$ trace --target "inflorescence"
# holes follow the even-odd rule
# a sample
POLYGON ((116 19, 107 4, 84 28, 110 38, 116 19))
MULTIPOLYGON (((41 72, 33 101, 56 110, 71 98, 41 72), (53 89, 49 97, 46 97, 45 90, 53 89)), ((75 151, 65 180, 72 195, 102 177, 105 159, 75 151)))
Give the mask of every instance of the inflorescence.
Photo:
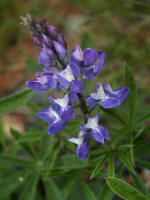
POLYGON ((85 125, 80 127, 80 131, 78 137, 67 138, 67 140, 76 144, 77 145, 76 152, 77 156, 82 160, 86 158, 90 148, 89 140, 92 136, 97 142, 104 144, 104 140, 109 140, 109 134, 107 129, 103 126, 99 124, 100 120, 100 115, 98 114, 94 117, 90 119, 90 107, 94 108, 97 104, 101 105, 103 109, 110 109, 119 106, 127 97, 130 91, 128 87, 124 87, 116 89, 113 91, 111 87, 108 83, 103 87, 101 83, 97 83, 97 91, 91 94, 87 97, 84 96, 84 85, 85 81, 94 79, 103 69, 105 60, 105 53, 102 51, 97 51, 90 48, 85 48, 84 53, 78 44, 73 49, 69 59, 67 47, 67 44, 63 37, 54 26, 47 24, 46 20, 42 18, 39 23, 30 15, 28 14, 24 17, 22 17, 22 25, 26 27, 29 30, 33 37, 35 44, 41 48, 38 59, 39 63, 43 68, 43 71, 35 73, 36 80, 30 80, 26 82, 27 87, 40 92, 50 89, 57 89, 57 91, 65 91, 66 93, 64 97, 55 99, 50 96, 49 99, 51 106, 38 112, 37 116, 45 121, 49 122, 48 130, 48 134, 55 134, 61 132, 65 127, 68 121, 75 117, 73 103, 79 100, 79 105, 85 121, 85 125))

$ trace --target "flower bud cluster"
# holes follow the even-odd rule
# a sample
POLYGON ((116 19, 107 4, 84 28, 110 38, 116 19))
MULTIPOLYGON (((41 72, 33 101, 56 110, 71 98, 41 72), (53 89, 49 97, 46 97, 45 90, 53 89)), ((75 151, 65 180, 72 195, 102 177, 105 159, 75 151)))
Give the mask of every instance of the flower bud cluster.
POLYGON ((43 68, 43 72, 36 72, 35 76, 37 80, 31 80, 26 82, 27 87, 40 92, 50 89, 57 89, 57 91, 65 91, 66 93, 64 97, 55 99, 52 97, 48 97, 51 104, 49 108, 44 109, 37 113, 37 116, 49 123, 48 130, 48 134, 55 134, 61 132, 65 127, 68 121, 75 117, 74 106, 73 107, 74 102, 78 102, 85 121, 85 125, 80 127, 80 129, 78 137, 67 137, 67 140, 76 144, 77 145, 76 152, 77 156, 82 160, 86 158, 90 149, 89 139, 94 138, 98 142, 104 144, 104 140, 109 140, 109 132, 104 126, 100 125, 100 115, 98 114, 94 117, 90 117, 90 107, 94 107, 99 104, 104 109, 110 109, 121 105, 121 104, 127 97, 130 91, 128 87, 124 87, 113 90, 108 82, 103 88, 102 83, 97 83, 97 91, 91 94, 87 97, 84 96, 84 86, 85 80, 91 81, 98 75, 100 74, 104 66, 105 58, 105 54, 102 50, 98 51, 87 47, 83 52, 79 45, 76 45, 71 52, 70 58, 68 57, 67 44, 63 37, 54 26, 48 25, 45 19, 41 19, 39 23, 30 15, 22 18, 22 23, 31 33, 37 46, 42 47, 38 58, 40 64, 43 68))

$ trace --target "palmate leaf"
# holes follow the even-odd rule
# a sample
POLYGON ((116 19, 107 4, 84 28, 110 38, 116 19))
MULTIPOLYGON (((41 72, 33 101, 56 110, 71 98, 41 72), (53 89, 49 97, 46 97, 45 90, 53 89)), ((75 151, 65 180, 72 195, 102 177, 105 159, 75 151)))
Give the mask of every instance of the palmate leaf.
POLYGON ((101 108, 104 112, 104 113, 113 119, 120 124, 125 126, 127 123, 126 122, 118 112, 114 109, 103 109, 101 106, 101 108))
MULTIPOLYGON (((34 148, 30 143, 24 142, 19 142, 20 145, 32 158, 37 159, 38 159, 38 156, 34 148)), ((23 137, 23 134, 22 134, 18 131, 14 129, 11 129, 11 134, 14 138, 14 139, 18 141, 20 139, 23 137)))
POLYGON ((108 177, 106 180, 108 185, 112 191, 120 197, 124 199, 125 200, 149 200, 149 198, 142 193, 141 192, 130 185, 128 184, 124 181, 120 179, 113 177, 108 177))
POLYGON ((25 166, 31 168, 35 167, 35 163, 34 160, 32 160, 20 158, 13 156, 9 156, 4 154, 0 154, 0 168, 5 168, 3 169, 7 168, 11 168, 13 166, 25 166))
POLYGON ((20 196, 18 200, 34 200, 35 198, 36 190, 36 186, 38 182, 39 173, 38 175, 38 173, 34 173, 36 174, 32 175, 32 177, 25 182, 25 186, 23 191, 20 196))
POLYGON ((12 111, 22 106, 23 105, 25 105, 30 99, 33 95, 34 92, 32 90, 28 89, 23 91, 22 91, 12 95, 5 97, 0 99, 0 114, 7 113, 12 111))
POLYGON ((47 179, 44 179, 44 183, 46 194, 46 200, 51 200, 49 199, 58 200, 64 200, 64 197, 62 192, 61 191, 56 185, 53 180, 49 178, 50 179, 45 178, 47 179))
POLYGON ((109 188, 106 184, 105 186, 103 186, 102 190, 98 199, 99 200, 112 200, 112 199, 114 195, 114 194, 109 188))
POLYGON ((82 188, 89 200, 96 200, 96 198, 94 194, 90 188, 82 178, 80 178, 80 181, 82 188))
POLYGON ((131 70, 129 66, 127 64, 125 67, 126 86, 130 88, 130 93, 127 99, 128 100, 129 112, 129 122, 131 122, 134 118, 135 113, 136 109, 137 97, 137 90, 135 80, 131 70))
POLYGON ((150 118, 150 112, 146 112, 143 116, 139 117, 136 121, 136 123, 140 123, 146 120, 149 120, 150 118))
POLYGON ((103 157, 99 160, 99 161, 95 168, 92 172, 90 178, 91 179, 95 177, 100 171, 108 157, 107 155, 103 157))
POLYGON ((71 189, 73 184, 74 184, 76 176, 77 175, 72 175, 69 180, 66 184, 63 189, 63 191, 65 198, 67 197, 71 189))
POLYGON ((48 135, 46 131, 45 133, 43 133, 41 141, 40 150, 40 158, 43 160, 45 160, 50 154, 54 146, 54 136, 52 135, 48 135))
POLYGON ((150 197, 150 193, 148 191, 144 182, 143 182, 138 174, 132 174, 133 179, 135 187, 139 190, 144 194, 150 197))
POLYGON ((120 153, 119 156, 119 157, 122 162, 129 170, 130 171, 134 174, 135 174, 134 167, 133 169, 132 164, 129 158, 129 155, 127 154, 124 155, 124 153, 120 153))
POLYGON ((115 170, 114 163, 115 159, 114 161, 115 158, 114 153, 110 153, 109 157, 108 158, 108 176, 112 177, 115 176, 115 170))
POLYGON ((1 180, 0 183, 0 197, 2 198, 6 198, 8 196, 14 191, 23 183, 24 183, 27 177, 29 176, 30 172, 29 170, 23 170, 25 171, 21 171, 13 174, 9 176, 4 180, 1 180))

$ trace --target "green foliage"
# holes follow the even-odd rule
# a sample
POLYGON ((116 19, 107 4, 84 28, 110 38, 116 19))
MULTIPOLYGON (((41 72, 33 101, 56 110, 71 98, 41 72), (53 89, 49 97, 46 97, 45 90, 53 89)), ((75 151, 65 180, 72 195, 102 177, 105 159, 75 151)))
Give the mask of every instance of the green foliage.
POLYGON ((31 178, 27 180, 24 184, 25 185, 23 191, 20 196, 19 199, 20 200, 33 200, 35 199, 36 191, 36 186, 38 182, 38 176, 39 176, 37 172, 36 174, 34 174, 31 178))
POLYGON ((143 194, 141 192, 130 185, 126 183, 127 182, 121 180, 117 178, 112 177, 108 177, 107 179, 107 183, 111 190, 120 197, 121 197, 125 200, 148 200, 149 198, 143 194))
POLYGON ((125 67, 126 83, 126 87, 127 85, 130 89, 130 93, 128 98, 129 110, 129 122, 131 123, 134 118, 135 113, 136 109, 137 97, 137 90, 135 80, 133 75, 131 71, 131 69, 127 64, 125 67))
POLYGON ((0 99, 0 114, 7 113, 12 111, 22 106, 23 105, 25 105, 30 99, 33 95, 34 92, 31 90, 27 89, 27 90, 22 91, 4 98, 0 99))

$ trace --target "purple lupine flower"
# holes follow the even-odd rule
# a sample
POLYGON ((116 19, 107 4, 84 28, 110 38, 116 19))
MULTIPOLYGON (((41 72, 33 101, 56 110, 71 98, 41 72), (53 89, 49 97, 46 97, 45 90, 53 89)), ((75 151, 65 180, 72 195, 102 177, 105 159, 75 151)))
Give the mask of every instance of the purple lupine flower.
POLYGON ((47 29, 51 37, 54 38, 56 37, 58 33, 57 34, 57 30, 56 27, 55 27, 51 25, 47 25, 47 29))
POLYGON ((73 97, 73 94, 67 93, 69 94, 66 94, 63 98, 59 98, 55 99, 50 96, 49 99, 51 103, 56 104, 60 106, 60 113, 62 120, 66 122, 73 118, 75 115, 74 116, 73 106, 72 108, 71 103, 77 99, 77 97, 75 97, 75 93, 73 97))
POLYGON ((85 49, 83 57, 84 57, 84 64, 83 71, 85 78, 90 79, 88 80, 93 80, 94 76, 98 75, 102 70, 104 66, 105 58, 105 53, 102 51, 96 51, 92 49, 88 48, 86 49, 85 49))
POLYGON ((43 47, 39 54, 38 61, 39 59, 39 64, 45 67, 55 67, 56 65, 56 57, 53 51, 47 44, 43 43, 43 47))
POLYGON ((90 97, 89 97, 87 102, 90 107, 95 106, 98 102, 104 109, 113 108, 119 106, 125 100, 129 94, 130 91, 128 87, 124 87, 116 89, 113 91, 110 85, 111 84, 106 84, 103 89, 103 87, 101 83, 99 83, 97 84, 98 88, 96 93, 92 93, 90 97))
POLYGON ((67 54, 67 51, 65 47, 60 43, 56 41, 53 41, 53 44, 55 49, 57 53, 61 59, 64 59, 67 54))
POLYGON ((36 77, 36 80, 30 80, 26 82, 26 86, 34 90, 39 91, 43 91, 47 90, 51 88, 56 88, 57 86, 56 78, 55 77, 55 72, 57 71, 53 70, 49 70, 49 72, 37 72, 35 73, 36 77))
POLYGON ((49 127, 48 128, 48 134, 55 134, 61 131, 65 128, 66 123, 63 119, 62 121, 61 114, 61 110, 60 106, 53 104, 55 105, 51 105, 51 107, 44 109, 37 113, 37 116, 42 119, 50 123, 49 127))
POLYGON ((88 140, 90 136, 89 133, 88 133, 84 131, 80 131, 79 134, 78 138, 73 137, 69 138, 67 138, 68 141, 73 143, 77 145, 76 152, 77 156, 81 159, 79 160, 84 160, 87 156, 90 149, 90 146, 87 140, 88 140))
POLYGON ((84 74, 84 78, 91 80, 93 80, 94 76, 98 75, 102 70, 104 66, 105 58, 105 53, 102 51, 97 51, 89 48, 85 49, 84 54, 83 52, 80 47, 81 46, 76 45, 72 51, 71 54, 70 59, 70 63, 74 63, 75 64, 79 67, 80 67, 81 72, 84 74))
POLYGON ((89 118, 87 123, 85 125, 80 127, 80 129, 85 131, 87 130, 91 130, 91 134, 95 140, 99 142, 104 144, 104 139, 109 140, 109 134, 107 129, 101 125, 99 125, 99 123, 100 117, 98 113, 95 117, 91 118, 89 118))
POLYGON ((83 56, 83 52, 79 45, 76 45, 72 50, 70 57, 70 63, 74 63, 75 64, 79 67, 81 68, 84 64, 83 56))
POLYGON ((83 89, 83 83, 79 80, 76 79, 80 76, 80 70, 77 65, 71 63, 70 65, 67 65, 67 67, 59 73, 57 73, 58 80, 62 86, 66 89, 70 86, 73 91, 77 93, 82 93, 83 89))
POLYGON ((74 97, 72 93, 68 94, 70 93, 66 94, 64 98, 60 98, 54 99, 51 97, 49 99, 53 104, 48 108, 44 109, 41 111, 37 113, 37 116, 46 121, 50 122, 50 124, 48 128, 48 133, 50 134, 54 134, 59 132, 63 130, 64 129, 67 122, 74 117, 74 113, 73 108, 71 105, 72 101, 74 101, 76 100, 75 95, 74 97), (73 97, 73 99, 69 99, 72 97, 73 97))

